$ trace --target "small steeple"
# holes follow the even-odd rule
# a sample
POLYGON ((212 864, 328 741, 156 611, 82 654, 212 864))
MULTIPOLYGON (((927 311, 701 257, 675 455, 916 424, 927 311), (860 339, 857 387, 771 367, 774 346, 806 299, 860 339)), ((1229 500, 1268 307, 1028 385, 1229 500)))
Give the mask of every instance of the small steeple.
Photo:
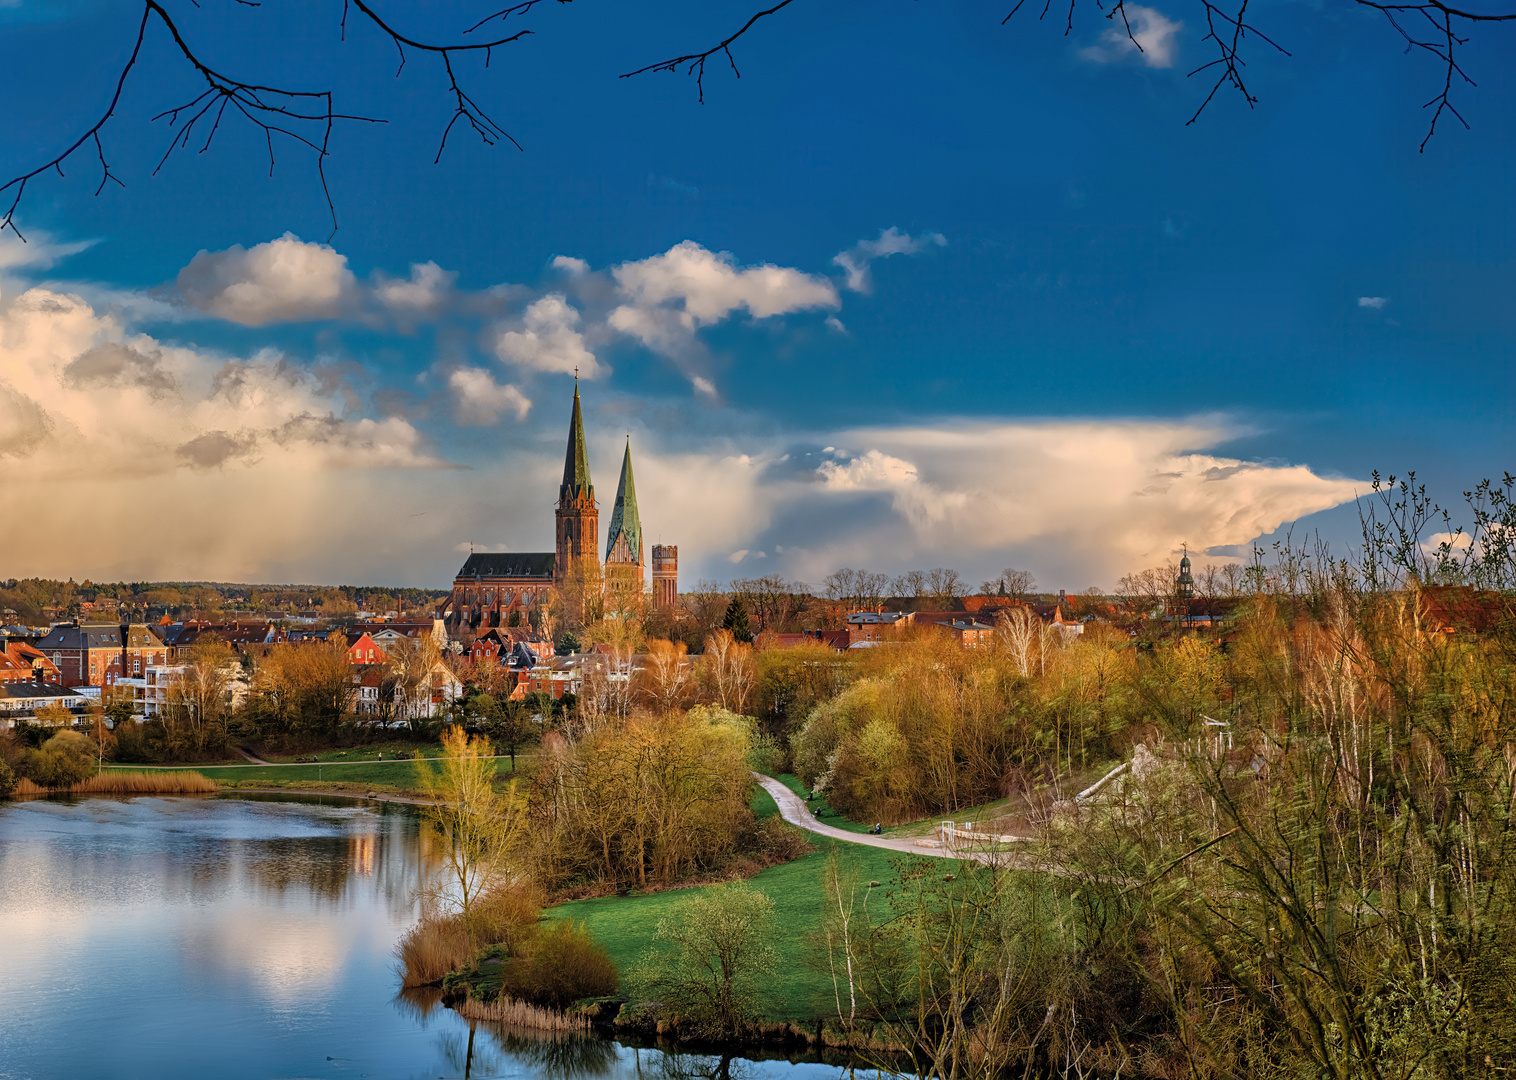
POLYGON ((625 535, 629 559, 640 564, 642 560, 642 538, 628 437, 617 493, 609 525, 606 558, 609 562, 619 536, 625 535))
POLYGON ((565 466, 560 493, 560 503, 566 504, 582 497, 593 497, 593 488, 590 476, 586 442, 582 420, 577 374, 576 373, 571 423, 566 454, 565 466))
POLYGON ((1187 546, 1185 545, 1183 551, 1179 572, 1175 585, 1175 593, 1177 597, 1188 600, 1194 596, 1194 581, 1191 568, 1191 561, 1188 555, 1187 546))

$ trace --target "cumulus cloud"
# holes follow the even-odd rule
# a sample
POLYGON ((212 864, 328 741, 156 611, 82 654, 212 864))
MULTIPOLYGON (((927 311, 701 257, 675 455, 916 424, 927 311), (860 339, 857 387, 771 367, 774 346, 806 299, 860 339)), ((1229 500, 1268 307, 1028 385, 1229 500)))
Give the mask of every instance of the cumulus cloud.
POLYGON ((65 577, 86 565, 93 574, 224 579, 339 554, 384 534, 370 506, 393 505, 393 497, 378 494, 375 477, 417 475, 448 466, 429 450, 421 433, 403 418, 365 415, 354 403, 355 390, 332 373, 304 369, 271 350, 233 359, 131 333, 114 314, 100 314, 78 296, 36 288, 0 302, 0 455, 26 459, 7 479, 11 496, 35 512, 0 516, 0 544, 14 563, 33 572, 65 577), (81 520, 110 523, 107 529, 80 527, 81 520))
POLYGON ((588 262, 580 258, 568 256, 556 256, 551 263, 552 268, 573 275, 581 275, 589 272, 590 268, 588 262))
POLYGON ((1383 309, 1388 302, 1388 298, 1377 296, 1362 296, 1358 298, 1357 304, 1361 308, 1365 308, 1377 310, 1383 309))
POLYGON ((534 302, 526 309, 521 329, 498 331, 494 341, 494 353, 503 362, 516 364, 530 370, 565 374, 577 371, 581 378, 593 379, 609 373, 609 368, 601 364, 587 347, 583 336, 577 328, 581 320, 580 314, 562 294, 550 294, 534 302))
POLYGON ((731 253, 709 251, 693 241, 684 241, 663 254, 613 267, 612 274, 623 302, 611 312, 608 322, 614 329, 639 338, 654 350, 667 351, 691 336, 699 327, 713 324, 742 308, 758 319, 807 310, 835 310, 841 305, 834 285, 827 279, 771 264, 738 268, 731 253))
POLYGON ((513 413, 518 421, 524 420, 533 404, 516 386, 497 384, 490 373, 483 369, 465 367, 455 370, 449 377, 449 385, 453 393, 456 420, 463 425, 493 425, 504 411, 513 413))
POLYGON ((445 271, 433 261, 411 265, 409 279, 391 278, 382 274, 375 274, 374 297, 385 307, 400 316, 427 316, 435 314, 441 309, 451 292, 457 277, 456 272, 445 271))
POLYGON ((1177 59, 1178 35, 1184 24, 1169 19, 1154 8, 1130 4, 1125 7, 1125 22, 1112 24, 1101 34, 1100 44, 1081 49, 1080 56, 1086 60, 1102 64, 1115 62, 1136 56, 1146 66, 1160 69, 1172 67, 1177 59))
POLYGON ((177 276, 175 290, 195 310, 247 326, 259 326, 277 322, 305 321, 338 317, 350 311, 359 297, 356 280, 343 256, 327 245, 304 242, 289 232, 281 238, 244 249, 240 244, 219 252, 200 251, 177 276))
POLYGON ((860 241, 851 248, 836 255, 831 261, 845 271, 847 288, 851 291, 865 293, 871 290, 872 282, 870 267, 872 260, 899 254, 915 254, 930 246, 946 246, 947 240, 941 233, 933 232, 914 237, 901 232, 894 226, 881 230, 878 239, 860 241))
POLYGON ((63 385, 74 388, 137 386, 145 389, 154 400, 175 391, 176 384, 172 375, 163 368, 161 352, 155 350, 148 355, 127 346, 111 342, 93 346, 63 367, 62 374, 63 385))

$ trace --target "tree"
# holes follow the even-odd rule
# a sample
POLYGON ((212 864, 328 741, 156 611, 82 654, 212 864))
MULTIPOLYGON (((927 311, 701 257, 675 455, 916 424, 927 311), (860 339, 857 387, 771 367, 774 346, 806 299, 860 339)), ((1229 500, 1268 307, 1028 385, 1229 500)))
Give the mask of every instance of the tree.
POLYGON ((686 702, 691 688, 692 674, 687 656, 687 648, 682 641, 675 643, 664 640, 655 640, 648 643, 645 665, 639 681, 642 695, 653 708, 664 713, 672 712, 686 702))
POLYGON ((1025 599, 1032 593, 1036 586, 1035 576, 1029 571, 1016 569, 1007 569, 1001 572, 1000 581, 1004 589, 1004 594, 1014 599, 1025 599))
POLYGON ((746 714, 752 701, 756 678, 752 647, 737 641, 731 632, 723 629, 708 635, 700 662, 700 676, 707 686, 715 695, 722 707, 738 714, 746 714))
POLYGON ((731 634, 736 641, 746 644, 751 643, 753 639, 747 610, 740 595, 732 597, 722 622, 722 628, 731 634))
POLYGON ((766 895, 742 882, 710 887, 682 902, 674 916, 659 921, 654 943, 631 974, 633 982, 680 1019, 689 1021, 700 1033, 715 1038, 730 1038, 742 1033, 752 1018, 756 994, 776 968, 776 955, 768 940, 773 931, 773 903, 766 895))
POLYGON ((523 800, 517 796, 513 781, 502 794, 492 788, 497 766, 487 737, 470 737, 458 726, 449 726, 441 737, 443 753, 439 761, 417 760, 418 785, 434 800, 422 813, 440 835, 444 876, 431 890, 431 898, 456 911, 463 919, 472 951, 476 938, 475 916, 483 896, 509 881, 517 869, 517 852, 525 834, 526 810, 523 800))

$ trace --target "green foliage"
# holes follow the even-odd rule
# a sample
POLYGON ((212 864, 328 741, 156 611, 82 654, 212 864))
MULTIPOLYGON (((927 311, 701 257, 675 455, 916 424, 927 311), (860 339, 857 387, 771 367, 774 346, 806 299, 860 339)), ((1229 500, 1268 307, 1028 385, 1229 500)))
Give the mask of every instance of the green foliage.
POLYGON ((22 773, 35 784, 52 788, 66 788, 91 776, 96 770, 97 757, 95 744, 87 737, 77 732, 67 730, 58 732, 46 741, 40 749, 27 751, 22 760, 22 773))
POLYGON ((561 1009, 582 998, 613 995, 619 984, 619 975, 606 950, 592 938, 582 925, 567 921, 558 921, 540 928, 506 964, 502 973, 502 989, 506 995, 540 1005, 561 1009))
POLYGON ((746 644, 753 641, 748 611, 742 597, 734 594, 724 615, 721 626, 730 633, 736 641, 746 644))
POLYGON ((7 798, 14 790, 19 779, 6 761, 0 759, 0 798, 7 798))
POLYGON ((582 647, 581 642, 577 634, 571 630, 567 630, 555 641, 555 649, 560 656, 579 652, 582 647))
POLYGON ((777 968, 777 955, 770 941, 774 934, 773 903, 767 895, 741 882, 712 887, 686 898, 671 917, 659 922, 653 947, 644 954, 630 978, 640 994, 663 1002, 665 1009, 701 1033, 716 1038, 737 1036, 753 1021, 758 990, 777 968))

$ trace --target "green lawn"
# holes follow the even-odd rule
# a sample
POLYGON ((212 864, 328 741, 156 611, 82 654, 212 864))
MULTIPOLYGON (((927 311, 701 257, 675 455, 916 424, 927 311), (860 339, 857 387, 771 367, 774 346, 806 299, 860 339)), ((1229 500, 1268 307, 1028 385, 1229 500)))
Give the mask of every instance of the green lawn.
MULTIPOLYGON (((349 784, 391 789, 414 790, 417 786, 416 762, 409 760, 343 760, 339 758, 312 763, 259 766, 208 766, 194 765, 174 766, 172 771, 194 771, 227 788, 271 787, 298 787, 304 784, 349 784)), ((510 773, 508 758, 498 761, 499 777, 503 780, 528 778, 535 763, 535 755, 517 754, 517 772, 510 773)), ((105 768, 139 772, 142 766, 110 765, 105 768)))
MULTIPOLYGON (((835 844, 846 864, 856 868, 859 879, 876 920, 888 912, 884 888, 866 890, 869 879, 889 884, 896 875, 894 860, 905 857, 891 851, 812 837, 816 850, 792 862, 769 868, 748 880, 750 885, 765 892, 774 902, 774 935, 771 943, 778 954, 777 978, 759 1002, 759 1009, 768 1019, 806 1021, 837 1014, 831 976, 807 964, 808 956, 824 963, 825 951, 812 938, 820 931, 824 894, 823 877, 829 852, 835 844)), ((624 975, 652 942, 659 920, 677 916, 679 904, 698 889, 566 902, 547 911, 547 918, 579 920, 605 948, 624 975)), ((931 860, 945 869, 957 864, 931 860)), ((759 789, 771 809, 774 801, 759 789)), ((755 813, 761 800, 754 796, 755 813)))

